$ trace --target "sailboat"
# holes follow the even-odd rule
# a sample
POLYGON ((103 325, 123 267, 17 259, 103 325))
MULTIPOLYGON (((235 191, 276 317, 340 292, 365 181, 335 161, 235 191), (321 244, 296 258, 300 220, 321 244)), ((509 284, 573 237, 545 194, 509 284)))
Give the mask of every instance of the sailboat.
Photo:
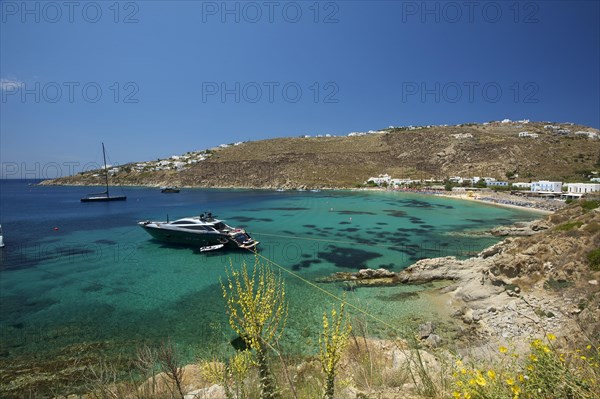
POLYGON ((108 171, 106 163, 106 159, 104 143, 102 143, 105 177, 106 189, 107 190, 101 193, 89 194, 85 197, 81 198, 81 202, 96 202, 119 201, 123 201, 128 198, 125 196, 110 196, 109 192, 108 179, 108 171))

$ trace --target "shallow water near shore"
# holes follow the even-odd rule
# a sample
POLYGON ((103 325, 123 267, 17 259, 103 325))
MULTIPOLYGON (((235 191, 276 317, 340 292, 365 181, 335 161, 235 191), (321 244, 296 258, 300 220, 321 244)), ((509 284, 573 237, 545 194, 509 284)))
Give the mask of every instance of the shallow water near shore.
MULTIPOLYGON (((458 200, 397 192, 326 191, 312 192, 249 190, 184 189, 180 194, 162 194, 154 188, 126 188, 127 201, 114 203, 81 203, 78 199, 95 188, 33 186, 21 181, 2 181, 0 205, 5 247, 0 254, 0 357, 5 367, 26 362, 34 357, 39 361, 80 348, 97 345, 105 358, 133 352, 142 342, 152 344, 171 338, 188 362, 201 355, 219 355, 231 350, 230 340, 236 337, 228 325, 219 281, 230 262, 237 268, 244 261, 252 266, 254 254, 241 251, 200 253, 197 248, 167 246, 153 240, 135 223, 143 219, 162 220, 194 215, 210 210, 232 226, 245 227, 252 236, 260 241, 259 253, 281 267, 289 300, 289 318, 282 344, 290 353, 309 353, 315 350, 323 312, 331 307, 333 298, 308 283, 337 271, 353 271, 367 267, 399 271, 419 259, 451 255, 467 257, 498 241, 496 237, 459 235, 455 232, 486 230, 494 226, 538 218, 535 213, 458 200)), ((398 327, 407 325, 407 321, 436 319, 435 306, 418 294, 425 286, 348 289, 347 285, 330 283, 317 285, 339 297, 345 295, 350 302, 375 318, 354 311, 356 317, 367 322, 371 333, 384 336, 389 326, 378 324, 377 318, 398 327)))

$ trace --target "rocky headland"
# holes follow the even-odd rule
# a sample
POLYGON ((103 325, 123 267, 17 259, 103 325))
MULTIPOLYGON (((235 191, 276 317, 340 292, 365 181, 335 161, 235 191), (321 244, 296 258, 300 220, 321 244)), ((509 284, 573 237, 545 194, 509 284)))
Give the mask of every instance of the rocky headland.
POLYGON ((600 269, 594 260, 593 254, 600 246, 600 211, 597 200, 590 200, 575 203, 556 213, 535 221, 491 230, 494 235, 508 237, 467 260, 450 257, 423 259, 396 274, 385 269, 373 270, 365 269, 355 273, 334 273, 327 281, 345 282, 353 287, 381 286, 399 284, 420 284, 445 280, 448 284, 436 291, 444 307, 443 312, 456 321, 456 327, 471 347, 477 338, 482 343, 527 345, 530 338, 550 333, 574 339, 585 336, 600 342, 600 269))

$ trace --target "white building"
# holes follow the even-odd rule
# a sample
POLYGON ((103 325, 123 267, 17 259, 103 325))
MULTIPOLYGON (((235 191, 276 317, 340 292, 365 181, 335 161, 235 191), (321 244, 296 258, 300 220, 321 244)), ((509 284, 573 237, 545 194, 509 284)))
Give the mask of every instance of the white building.
POLYGON ((488 187, 494 186, 501 187, 508 187, 508 182, 504 181, 488 181, 487 184, 488 187))
POLYGON ((562 193, 562 182, 546 181, 531 182, 531 192, 543 192, 558 193, 562 193))
POLYGON ((523 137, 536 138, 540 136, 537 133, 533 133, 525 131, 518 133, 518 136, 522 138, 523 137))
POLYGON ((517 183, 512 183, 512 186, 515 188, 531 188, 532 184, 533 183, 521 182, 515 182, 517 183))
POLYGON ((461 133, 457 134, 452 134, 452 136, 456 139, 460 139, 473 138, 473 135, 470 133, 461 133))
POLYGON ((567 184, 566 184, 568 191, 568 193, 581 194, 596 192, 600 192, 600 184, 596 183, 569 183, 567 184))
POLYGON ((598 138, 598 134, 594 132, 584 131, 578 131, 574 133, 576 134, 574 135, 582 135, 586 136, 591 139, 593 139, 598 138))
POLYGON ((391 185, 397 186, 404 185, 410 185, 410 184, 418 182, 418 180, 406 179, 401 179, 395 178, 397 179, 391 179, 390 181, 391 185))
POLYGON ((372 182, 378 185, 386 184, 389 185, 391 181, 391 177, 389 175, 385 174, 382 174, 377 177, 371 177, 366 181, 368 182, 372 182))

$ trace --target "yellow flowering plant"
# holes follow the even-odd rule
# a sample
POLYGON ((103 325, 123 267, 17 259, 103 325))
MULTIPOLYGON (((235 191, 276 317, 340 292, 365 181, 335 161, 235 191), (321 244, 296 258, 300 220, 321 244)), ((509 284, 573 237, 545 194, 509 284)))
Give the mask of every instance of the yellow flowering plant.
POLYGON ((256 356, 260 374, 261 398, 273 398, 275 394, 274 383, 267 361, 267 350, 271 343, 278 339, 283 332, 287 318, 288 306, 285 293, 285 283, 280 274, 276 275, 271 268, 261 262, 256 258, 252 274, 249 274, 245 262, 240 270, 235 270, 230 262, 230 267, 226 268, 227 282, 221 281, 221 286, 229 317, 229 323, 231 327, 244 341, 248 347, 256 351, 256 356))
POLYGON ((452 399, 541 399, 572 398, 591 399, 600 397, 599 379, 600 375, 598 365, 600 357, 600 353, 594 345, 588 345, 585 350, 567 351, 560 351, 553 343, 556 339, 555 335, 549 334, 543 339, 534 339, 530 344, 528 355, 523 359, 504 346, 499 347, 500 360, 493 368, 482 369, 474 365, 467 367, 459 360, 452 375, 454 388, 452 394, 452 399))
POLYGON ((333 399, 334 395, 334 385, 337 366, 341 358, 342 353, 346 346, 352 329, 344 309, 344 303, 342 302, 338 313, 334 307, 331 312, 331 319, 325 312, 323 316, 323 330, 319 339, 319 359, 321 363, 323 372, 326 374, 326 381, 325 398, 329 399, 333 399))

